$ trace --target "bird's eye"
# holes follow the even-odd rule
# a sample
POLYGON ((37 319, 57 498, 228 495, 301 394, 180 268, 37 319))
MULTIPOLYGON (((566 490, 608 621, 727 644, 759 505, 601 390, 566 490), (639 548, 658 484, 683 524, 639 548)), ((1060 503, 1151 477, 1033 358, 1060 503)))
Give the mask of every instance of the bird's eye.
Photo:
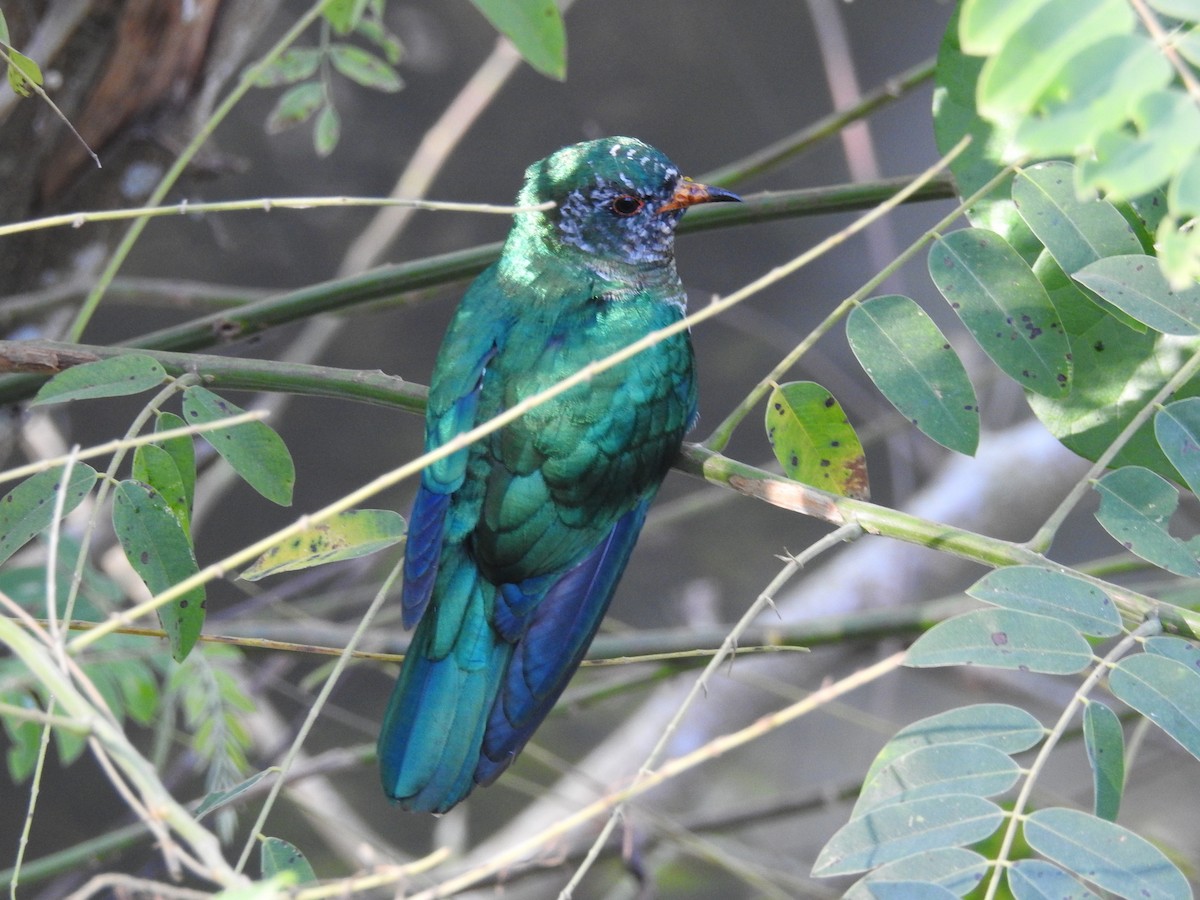
POLYGON ((611 201, 609 207, 616 216, 627 217, 634 215, 644 207, 644 202, 639 196, 626 194, 618 196, 611 201))

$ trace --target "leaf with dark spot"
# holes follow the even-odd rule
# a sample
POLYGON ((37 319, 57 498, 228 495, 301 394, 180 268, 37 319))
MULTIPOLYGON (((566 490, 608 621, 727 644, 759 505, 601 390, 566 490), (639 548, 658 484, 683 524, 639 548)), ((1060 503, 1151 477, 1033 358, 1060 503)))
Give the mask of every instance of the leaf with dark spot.
MULTIPOLYGON (((284 442, 273 430, 261 422, 248 422, 228 428, 206 432, 205 438, 248 484, 266 498, 283 506, 290 506, 295 479, 294 465, 284 442)), ((186 420, 192 424, 216 422, 243 412, 240 408, 202 387, 192 386, 184 392, 183 407, 186 420)))
POLYGON ((812 382, 796 382, 777 387, 773 392, 767 410, 765 427, 776 456, 788 477, 840 495, 865 499, 869 493, 865 456, 860 442, 840 405, 824 387, 812 382))
POLYGON ((163 384, 167 377, 165 370, 154 358, 140 354, 128 354, 75 366, 56 375, 43 385, 31 405, 86 399, 123 396, 140 393, 163 384))
MULTIPOLYGON (((159 494, 143 483, 127 480, 119 483, 114 492, 113 511, 113 528, 129 562, 152 594, 158 594, 199 572, 188 534, 176 515, 159 494)), ((198 638, 203 626, 205 589, 200 585, 158 609, 159 620, 167 635, 173 657, 178 661, 185 659, 198 638)))
MULTIPOLYGON (((60 467, 34 475, 18 484, 0 500, 0 563, 4 562, 35 536, 50 526, 53 518, 55 496, 61 488, 64 469, 60 467)), ((91 490, 97 477, 96 471, 86 464, 77 463, 72 466, 63 504, 63 515, 68 514, 80 504, 91 490)))
POLYGON ((404 537, 406 525, 403 518, 395 511, 371 509, 346 511, 319 525, 314 526, 288 541, 269 550, 241 574, 242 579, 256 581, 266 576, 364 556, 398 543, 404 537))

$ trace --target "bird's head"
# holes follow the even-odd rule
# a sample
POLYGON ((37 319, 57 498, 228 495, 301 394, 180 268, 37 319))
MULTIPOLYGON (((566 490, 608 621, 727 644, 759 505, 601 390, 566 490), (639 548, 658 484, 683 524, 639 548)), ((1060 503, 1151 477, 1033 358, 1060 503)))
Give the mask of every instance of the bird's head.
POLYGON ((736 194, 687 180, 663 153, 639 140, 627 137, 611 137, 568 146, 529 167, 517 202, 528 207, 553 202, 556 207, 543 212, 518 214, 517 228, 530 237, 536 235, 546 247, 570 246, 607 263, 623 263, 640 266, 667 263, 673 258, 674 230, 685 209, 698 203, 740 200, 736 194))

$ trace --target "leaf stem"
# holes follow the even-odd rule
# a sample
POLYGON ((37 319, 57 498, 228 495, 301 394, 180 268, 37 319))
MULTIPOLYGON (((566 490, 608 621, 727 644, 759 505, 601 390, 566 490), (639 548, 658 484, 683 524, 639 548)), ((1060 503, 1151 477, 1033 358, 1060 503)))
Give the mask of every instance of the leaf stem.
POLYGON ((1115 661, 1124 656, 1135 644, 1146 636, 1159 633, 1162 627, 1156 618, 1148 618, 1116 644, 1102 659, 1098 659, 1092 671, 1076 691, 1049 732, 1030 767, 1010 813, 1000 847, 995 857, 992 875, 983 900, 994 900, 1004 870, 1015 840, 1017 827, 1023 819, 1038 777, 1044 769, 1050 754, 1066 731, 1077 707, 1085 702, 1088 696, 1115 661))
POLYGON ((1096 479, 1104 472, 1120 452, 1163 403, 1194 376, 1200 369, 1200 349, 1188 360, 1132 418, 1129 422, 1096 459, 1093 464, 1037 532, 1025 543, 1029 548, 1039 552, 1047 551, 1064 521, 1096 479))

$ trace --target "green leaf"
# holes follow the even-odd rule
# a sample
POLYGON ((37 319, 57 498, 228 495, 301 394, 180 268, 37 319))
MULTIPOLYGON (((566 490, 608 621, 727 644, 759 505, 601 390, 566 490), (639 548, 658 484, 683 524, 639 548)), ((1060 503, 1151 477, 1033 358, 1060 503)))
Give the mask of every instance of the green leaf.
POLYGON ((958 32, 964 51, 977 56, 992 55, 1001 49, 1015 31, 1019 28, 1044 4, 1045 0, 966 0, 961 4, 962 8, 958 32))
MULTIPOLYGON (((6 756, 7 769, 12 780, 17 783, 23 783, 28 779, 35 769, 40 751, 41 728, 37 722, 6 717, 0 717, 9 740, 6 756)), ((40 710, 40 706, 31 694, 13 691, 0 693, 0 701, 9 705, 29 710, 40 710)))
MULTIPOLYGON (((188 535, 163 498, 144 484, 123 480, 114 491, 113 518, 114 530, 128 560, 152 594, 160 593, 199 572, 188 535)), ((159 620, 167 635, 173 657, 178 661, 185 659, 201 633, 204 618, 205 590, 200 585, 158 609, 159 620)))
POLYGON ((1200 495, 1200 457, 1196 452, 1200 445, 1200 398, 1191 398, 1170 403, 1158 411, 1154 420, 1155 435, 1165 455, 1182 476, 1193 493, 1200 495))
POLYGON ((1167 334, 1194 335, 1200 332, 1200 285, 1178 290, 1171 287, 1154 257, 1138 254, 1126 254, 1097 260, 1075 273, 1074 278, 1123 311, 1156 330, 1167 334))
MULTIPOLYGON (((4 562, 35 536, 50 526, 53 520, 56 495, 63 487, 64 468, 58 467, 32 476, 20 483, 0 499, 0 563, 4 562)), ((96 471, 86 464, 77 463, 72 466, 67 484, 62 513, 64 517, 80 505, 91 490, 97 477, 96 471)))
POLYGON ((1125 828, 1076 810, 1063 808, 1048 808, 1032 812, 1024 823, 1024 837, 1035 850, 1103 889, 1124 897, 1136 897, 1140 900, 1175 900, 1192 896, 1186 879, 1164 854, 1146 840, 1125 828))
POLYGON ((979 437, 979 412, 975 393, 964 366, 943 334, 924 311, 912 300, 902 295, 874 297, 851 311, 846 324, 847 337, 854 353, 864 370, 892 405, 930 438, 948 448, 969 455, 975 454, 979 437))
POLYGON ((471 0, 497 30, 510 39, 524 59, 536 70, 559 81, 566 80, 566 38, 563 20, 554 0, 471 0))
POLYGON ((985 351, 1001 369, 1026 389, 1052 397, 1065 396, 1070 389, 1071 362, 1069 344, 1046 292, 1029 267, 1012 246, 996 233, 971 227, 957 231, 938 239, 930 249, 928 264, 932 280, 985 351))
POLYGON ((1041 741, 1047 732, 1036 718, 1021 708, 1007 704, 985 703, 956 708, 914 722, 900 730, 877 755, 864 779, 864 784, 869 783, 881 769, 891 761, 916 749, 953 743, 968 743, 983 744, 1008 754, 1016 753, 1029 749, 1041 741))
POLYGON ((332 104, 326 104, 321 109, 317 117, 314 128, 314 150, 322 158, 329 156, 336 147, 340 137, 340 120, 335 108, 332 104))
POLYGON ((154 358, 132 353, 72 367, 56 375, 41 387, 31 405, 87 399, 132 395, 160 386, 167 378, 166 372, 154 358))
POLYGON ((1164 275, 1173 289, 1180 290, 1192 287, 1200 278, 1200 231, 1191 227, 1180 227, 1172 217, 1162 220, 1155 236, 1155 245, 1160 265, 1164 275))
POLYGON ((399 63, 403 54, 403 46, 398 38, 384 27, 382 23, 371 19, 362 19, 356 26, 356 32, 377 46, 383 53, 388 64, 394 67, 399 63))
POLYGON ((356 27, 368 5, 369 0, 326 0, 322 12, 325 18, 338 33, 345 34, 356 27))
POLYGON ((933 850, 904 858, 877 868, 851 887, 843 896, 843 900, 871 900, 875 895, 871 892, 876 882, 916 881, 926 885, 936 885, 950 891, 953 896, 963 897, 977 886, 989 868, 987 860, 980 853, 957 847, 933 850))
POLYGON ((1178 504, 1178 495, 1174 487, 1160 476, 1144 468, 1130 466, 1108 473, 1095 486, 1102 499, 1095 517, 1105 529, 1128 550, 1154 564, 1175 573, 1189 577, 1200 577, 1200 562, 1197 558, 1197 539, 1185 543, 1170 534, 1168 526, 1178 504))
POLYGON ((891 881, 875 880, 870 883, 870 896, 876 900, 909 900, 918 896, 925 900, 954 900, 958 895, 939 885, 931 885, 916 881, 891 881))
POLYGON ((1106 132, 1096 139, 1093 156, 1079 156, 1079 183, 1084 188, 1101 190, 1115 198, 1131 198, 1148 192, 1164 184, 1192 158, 1200 144, 1200 110, 1188 95, 1178 90, 1159 90, 1143 96, 1134 107, 1130 117, 1133 126, 1106 132))
POLYGON ((307 121, 325 102, 324 88, 321 83, 313 81, 297 85, 284 92, 279 98, 267 119, 266 128, 268 133, 275 134, 307 121))
POLYGON ((1119 718, 1105 704, 1090 700, 1084 708, 1084 739, 1089 763, 1092 769, 1095 799, 1094 806, 1095 815, 1109 821, 1115 821, 1119 810, 1125 779, 1123 730, 1119 718))
POLYGON ((220 808, 233 801, 252 788, 260 781, 269 775, 275 774, 273 770, 267 769, 258 772, 237 784, 225 789, 210 792, 203 798, 192 814, 198 820, 207 813, 220 808))
POLYGON ((951 794, 990 797, 1007 792, 1020 779, 1021 769, 1006 753, 982 743, 956 742, 917 748, 894 759, 866 781, 850 817, 854 819, 875 808, 889 804, 951 794))
POLYGON ((1163 15, 1189 22, 1195 22, 1200 21, 1200 0, 1148 0, 1150 6, 1163 15))
POLYGON ((1015 900, 1099 900, 1101 899, 1060 868, 1041 859, 1020 859, 1013 862, 1005 871, 1009 886, 1015 900))
POLYGON ((9 49, 8 54, 10 62, 7 66, 7 77, 10 86, 17 95, 27 98, 31 93, 30 85, 43 86, 44 80, 40 67, 34 60, 14 49, 9 49))
POLYGON ((881 807, 850 821, 837 831, 821 851, 813 867, 812 874, 822 877, 849 874, 934 850, 971 844, 990 836, 1000 825, 1005 815, 999 806, 983 798, 961 795, 950 795, 923 799, 881 807))
POLYGON ((1144 253, 1154 254, 1154 233, 1167 214, 1167 199, 1165 193, 1160 189, 1142 196, 1128 200, 1117 201, 1116 205, 1130 223, 1138 237, 1144 253))
POLYGON ((997 47, 997 52, 985 63, 979 79, 979 108, 982 115, 995 120, 1014 120, 1025 116, 1045 92, 1059 67, 1077 53, 1109 35, 1129 33, 1134 28, 1135 17, 1124 0, 1046 0, 997 47))
POLYGON ((258 87, 276 87, 295 83, 306 79, 315 74, 322 59, 321 49, 314 47, 292 47, 286 50, 259 73, 255 82, 258 87))
POLYGON ((1090 645, 1075 628, 1059 620, 1029 613, 1003 609, 985 609, 967 613, 939 623, 919 638, 909 649, 906 665, 917 667, 956 665, 976 665, 1053 674, 1071 674, 1081 671, 1092 662, 1090 645))
POLYGON ((778 461, 789 478, 844 496, 866 499, 869 493, 865 455, 859 440, 840 405, 826 389, 813 382, 793 382, 774 388, 768 401, 765 424, 767 435, 778 461))
POLYGON ((174 458, 162 447, 151 444, 138 446, 135 451, 131 473, 134 480, 145 484, 159 494, 183 527, 185 534, 190 533, 190 507, 184 483, 174 458))
MULTIPOLYGON (((967 14, 967 5, 956 3, 940 45, 937 60, 933 101, 934 133, 939 153, 946 154, 965 136, 971 136, 971 143, 951 162, 950 167, 960 196, 971 196, 1001 172, 1002 166, 999 160, 1003 147, 1010 140, 1002 128, 980 116, 976 109, 976 86, 985 59, 964 53, 959 44, 960 14, 967 14)), ((970 224, 994 231, 1012 244, 1024 258, 1032 260, 1041 247, 1018 214, 1010 196, 1011 174, 985 197, 965 211, 970 224)))
POLYGON ((316 525, 265 553, 240 575, 243 580, 256 581, 267 576, 364 556, 398 543, 405 534, 404 518, 392 510, 347 510, 320 524, 316 525))
MULTIPOLYGON (((248 422, 228 428, 207 432, 206 439, 249 485, 266 498, 282 506, 290 506, 295 479, 294 465, 284 442, 274 431, 261 422, 248 422)), ((216 422, 243 413, 241 408, 204 388, 193 386, 186 389, 183 399, 184 418, 191 424, 216 422)))
POLYGON ((1200 156, 1191 159, 1175 176, 1168 188, 1168 202, 1173 214, 1182 218, 1200 216, 1200 156))
POLYGON ((1190 641, 1177 637, 1165 635, 1148 637, 1143 644, 1143 649, 1147 652, 1171 658, 1190 668, 1200 671, 1200 647, 1190 641))
MULTIPOLYGON (((1074 345, 1076 336, 1070 331, 1070 324, 1073 320, 1073 312, 1080 307, 1089 312, 1093 306, 1127 328, 1142 334, 1148 331, 1147 326, 1070 277, 1065 273, 1048 250, 1043 250, 1034 262, 1033 267, 1034 274, 1046 290, 1052 304, 1059 313, 1059 322, 1063 327, 1070 344, 1074 345)), ((1081 379, 1080 366, 1074 365, 1073 375, 1077 388, 1081 379)))
MULTIPOLYGON (((127 598, 124 590, 89 561, 84 559, 82 569, 82 583, 76 597, 72 613, 73 618, 89 621, 98 621, 127 598)), ((45 616, 47 600, 47 570, 43 563, 27 566, 9 565, 0 569, 0 590, 21 607, 39 616, 45 616)), ((56 596, 55 601, 58 614, 65 617, 72 582, 82 549, 78 541, 60 532, 57 551, 56 596)))
MULTIPOLYGON (((193 506, 196 476, 195 447, 193 440, 190 436, 185 435, 174 438, 170 438, 155 442, 169 454, 174 461, 184 489, 186 507, 189 521, 193 506)), ((162 432, 184 427, 186 423, 181 417, 169 412, 159 412, 155 432, 162 432)))
POLYGON ((1114 695, 1160 727, 1192 755, 1200 758, 1200 673, 1196 669, 1169 657, 1151 653, 1141 653, 1122 659, 1109 675, 1109 685, 1114 695))
POLYGON ((1143 34, 1116 34, 1102 39, 1069 59, 1057 70, 1039 98, 1034 112, 1016 122, 1012 150, 1036 157, 1075 155, 1081 148, 1090 147, 1106 133, 1122 127, 1132 109, 1143 97, 1168 85, 1174 75, 1157 45, 1143 34))
MULTIPOLYGON (((1092 303, 1072 301, 1055 292, 1054 301, 1069 339, 1073 361, 1073 384, 1070 396, 1054 398, 1033 394, 1026 395, 1031 407, 1050 432, 1072 451, 1095 461, 1121 432, 1200 345, 1195 339, 1165 337, 1152 332, 1134 333, 1092 303)), ((1145 423, 1123 447, 1111 466, 1138 464, 1152 469, 1169 478, 1178 477, 1156 442, 1152 422, 1145 423)), ((1175 395, 1179 398, 1195 394, 1200 390, 1200 381, 1193 379, 1175 395)))
POLYGON ((269 878, 283 874, 291 876, 290 884, 294 885, 314 883, 317 879, 314 870, 302 852, 292 844, 280 838, 266 837, 262 842, 260 861, 263 876, 269 878))
POLYGON ((104 662, 120 690, 124 710, 137 724, 148 725, 153 721, 158 712, 160 699, 159 684, 154 672, 144 660, 137 658, 131 658, 104 662))
POLYGON ((1107 595, 1092 584, 1068 574, 1037 566, 1012 566, 991 571, 967 590, 968 594, 984 602, 1005 608, 1023 611, 1058 619, 1086 634, 1105 637, 1118 634, 1123 630, 1120 613, 1107 595))
POLYGON ((1074 183, 1075 166, 1064 162, 1044 162, 1018 173, 1013 185, 1013 199, 1024 219, 1064 272, 1070 275, 1104 256, 1141 253, 1141 244, 1120 212, 1110 203, 1101 199, 1080 200, 1076 194, 1074 183))
POLYGON ((366 50, 355 45, 337 42, 330 46, 330 61, 339 72, 362 86, 388 92, 395 92, 402 88, 403 82, 393 69, 383 60, 366 50))

